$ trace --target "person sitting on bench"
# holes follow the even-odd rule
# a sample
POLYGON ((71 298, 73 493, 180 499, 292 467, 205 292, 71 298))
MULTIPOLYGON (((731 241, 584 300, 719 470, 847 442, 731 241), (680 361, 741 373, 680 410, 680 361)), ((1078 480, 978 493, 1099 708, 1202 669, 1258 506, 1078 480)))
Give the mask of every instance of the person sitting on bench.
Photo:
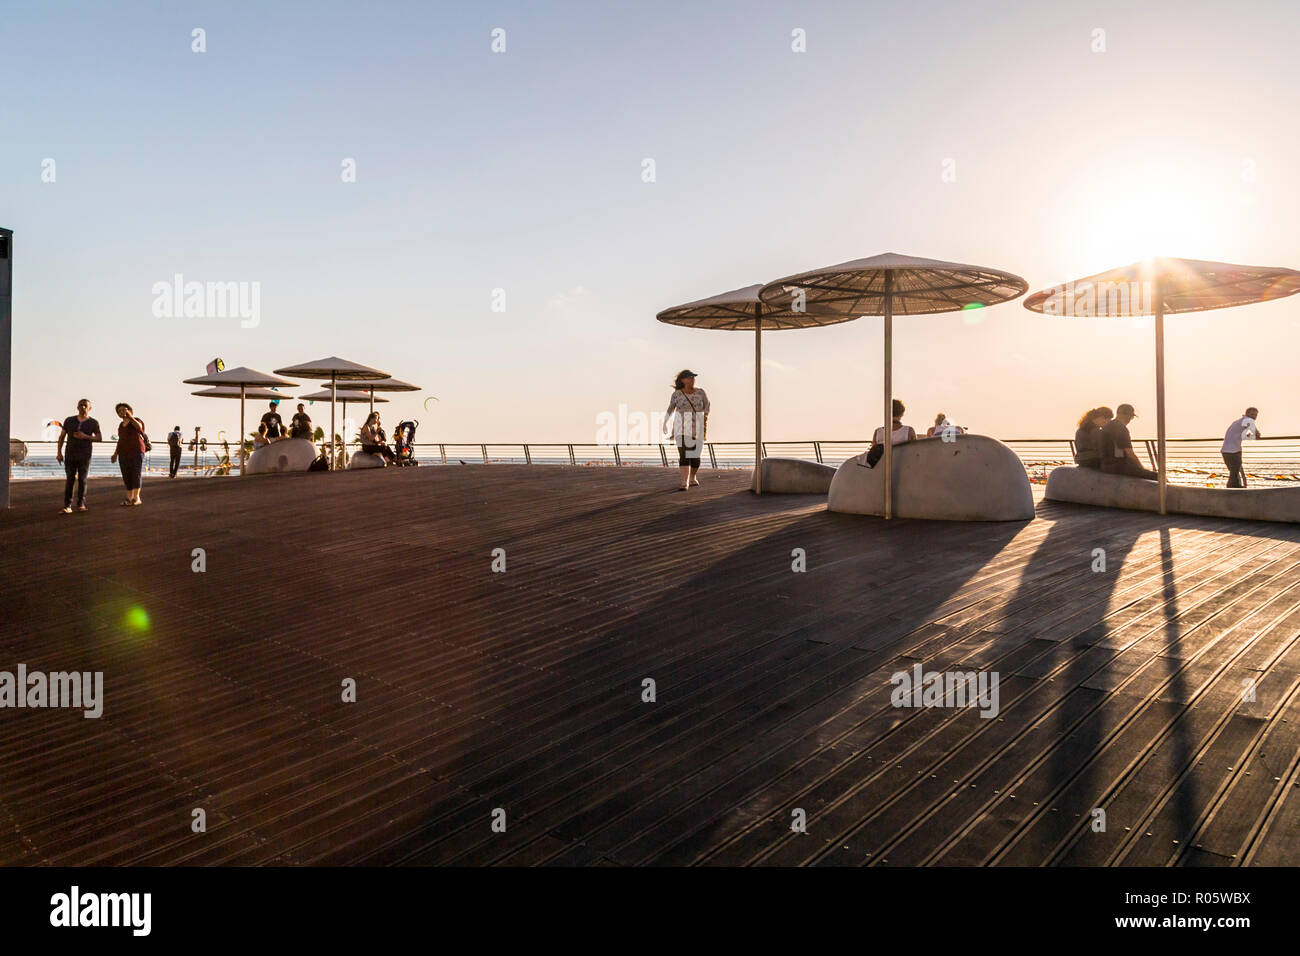
POLYGON ((1156 472, 1145 468, 1135 454, 1127 425, 1137 416, 1132 404, 1123 403, 1118 406, 1114 418, 1101 429, 1098 443, 1100 454, 1101 470, 1106 473, 1124 475, 1154 480, 1158 477, 1156 472))
POLYGON ((386 437, 380 423, 380 416, 378 412, 371 412, 361 429, 360 436, 362 451, 368 454, 380 455, 389 463, 395 462, 396 455, 386 444, 386 437))
MULTIPOLYGON (((901 421, 905 411, 905 404, 895 398, 892 402, 892 408, 891 445, 897 445, 916 440, 916 434, 912 426, 904 426, 901 421)), ((885 436, 883 426, 876 428, 873 438, 873 444, 866 455, 865 466, 874 468, 877 462, 883 457, 885 436)))
POLYGON ((1110 420, 1114 418, 1114 414, 1109 407, 1102 406, 1086 411, 1079 421, 1074 440, 1076 466, 1094 469, 1101 469, 1100 444, 1101 431, 1110 420))

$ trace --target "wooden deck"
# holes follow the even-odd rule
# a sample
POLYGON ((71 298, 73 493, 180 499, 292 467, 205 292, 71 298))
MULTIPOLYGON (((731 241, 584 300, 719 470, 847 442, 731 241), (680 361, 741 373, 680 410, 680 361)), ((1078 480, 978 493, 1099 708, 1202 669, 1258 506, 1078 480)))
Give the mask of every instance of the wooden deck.
POLYGON ((341 474, 146 483, 142 509, 117 508, 120 485, 95 481, 87 515, 58 515, 61 481, 18 484, 13 512, 0 516, 0 564, 4 577, 0 670, 103 670, 107 702, 98 721, 71 710, 0 710, 0 864, 1080 864, 1297 865, 1300 857, 1300 527, 1039 505, 1039 520, 1007 525, 891 521, 829 514, 815 497, 752 497, 742 473, 704 474, 704 487, 679 495, 668 469, 461 466, 341 474), (889 675, 919 663, 927 670, 986 670, 1000 674, 1000 715, 986 720, 970 708, 894 708, 889 675), (206 810, 207 833, 191 832, 193 809, 206 810), (805 810, 808 833, 791 832, 793 809, 805 810), (357 702, 341 701, 343 679, 356 679, 357 702), (206 572, 191 571, 193 548, 206 549, 206 572), (506 549, 506 573, 491 571, 494 548, 506 549), (793 549, 807 553, 807 573, 792 572, 793 549), (1093 808, 1105 808, 1106 831, 1093 832, 1093 808), (506 832, 491 829, 493 809, 506 811, 506 832), (642 702, 644 679, 655 681, 657 701, 642 702), (1107 571, 1092 571, 1096 548, 1106 551, 1107 571))

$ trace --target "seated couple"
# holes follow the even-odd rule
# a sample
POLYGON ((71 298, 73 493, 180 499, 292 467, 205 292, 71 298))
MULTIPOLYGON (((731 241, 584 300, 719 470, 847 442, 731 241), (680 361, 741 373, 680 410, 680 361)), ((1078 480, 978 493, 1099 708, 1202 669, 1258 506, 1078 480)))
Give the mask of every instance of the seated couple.
POLYGON ((287 430, 277 409, 278 402, 272 401, 268 412, 261 417, 258 433, 254 440, 255 447, 259 447, 286 437, 313 439, 314 431, 311 420, 305 411, 304 405, 300 402, 287 430))
MULTIPOLYGON (((916 440, 915 430, 910 426, 903 425, 902 418, 905 412, 905 404, 894 398, 892 405, 891 445, 897 445, 916 440)), ((927 430, 926 437, 936 437, 952 441, 958 435, 965 434, 965 429, 952 423, 941 411, 935 418, 935 424, 927 430)), ((884 426, 875 429, 872 446, 864 456, 859 456, 858 463, 867 467, 874 467, 884 455, 884 426)))
POLYGON ((1125 403, 1119 405, 1113 414, 1109 407, 1102 406, 1089 410, 1080 418, 1075 437, 1075 461, 1079 467, 1096 469, 1106 473, 1123 475, 1155 480, 1158 474, 1143 465, 1134 451, 1128 425, 1137 416, 1132 405, 1125 403))

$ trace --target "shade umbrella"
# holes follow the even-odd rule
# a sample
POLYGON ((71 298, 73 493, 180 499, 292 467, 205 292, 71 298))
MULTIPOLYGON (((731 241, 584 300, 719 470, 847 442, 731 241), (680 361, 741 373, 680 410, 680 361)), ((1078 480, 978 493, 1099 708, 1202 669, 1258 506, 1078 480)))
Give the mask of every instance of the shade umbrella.
POLYGON ((753 331, 755 335, 755 492, 761 494, 762 418, 761 334, 764 329, 773 330, 816 327, 850 321, 858 316, 851 314, 798 312, 779 304, 766 304, 758 297, 763 285, 757 284, 663 310, 656 317, 659 322, 687 327, 736 331, 753 331))
MULTIPOLYGON (((297 375, 301 377, 326 381, 330 383, 331 392, 336 392, 339 380, 344 382, 387 379, 392 378, 388 373, 333 356, 287 368, 277 370, 277 374, 297 375)), ((337 453, 334 408, 334 401, 331 399, 331 427, 330 434, 331 456, 331 468, 337 460, 337 453)))
MULTIPOLYGON (((349 387, 353 389, 367 391, 371 393, 380 392, 404 392, 421 390, 420 386, 390 378, 372 381, 366 380, 349 382, 349 387)), ((373 412, 373 400, 370 406, 370 411, 373 412)))
POLYGON ((1016 298, 1027 290, 1027 283, 1017 275, 991 268, 888 253, 813 270, 770 282, 758 293, 763 303, 845 316, 878 315, 884 316, 884 518, 892 517, 892 316, 930 314, 984 307, 1016 298))
POLYGON ((296 388, 298 383, 278 377, 279 373, 273 375, 242 366, 183 380, 184 384, 219 386, 228 386, 234 389, 238 389, 241 402, 240 415, 240 472, 241 478, 245 473, 244 465, 245 461, 243 437, 245 430, 245 415, 247 392, 248 388, 259 389, 267 389, 271 386, 296 388))
MULTIPOLYGON (((283 393, 263 388, 247 388, 242 390, 236 387, 227 385, 213 387, 192 392, 193 396, 211 398, 267 400, 280 401, 292 397, 283 393)), ((197 470, 198 452, 197 442, 194 448, 194 465, 197 470)), ((241 449, 244 440, 242 415, 240 439, 241 449)))
MULTIPOLYGON (((361 402, 370 401, 370 406, 372 413, 374 402, 387 403, 388 399, 380 397, 376 397, 369 393, 354 389, 345 390, 323 390, 305 395, 298 396, 300 400, 309 401, 328 400, 332 397, 343 405, 343 418, 346 423, 346 407, 349 402, 361 402)), ((344 434, 344 449, 346 454, 347 438, 344 434)))
POLYGON ((1026 309, 1051 315, 1090 316, 1154 316, 1157 411, 1157 457, 1159 513, 1166 514, 1166 433, 1164 371, 1164 315, 1232 307, 1282 298, 1300 292, 1300 271, 1279 267, 1265 267, 1187 259, 1156 257, 1036 292, 1023 302, 1026 309))

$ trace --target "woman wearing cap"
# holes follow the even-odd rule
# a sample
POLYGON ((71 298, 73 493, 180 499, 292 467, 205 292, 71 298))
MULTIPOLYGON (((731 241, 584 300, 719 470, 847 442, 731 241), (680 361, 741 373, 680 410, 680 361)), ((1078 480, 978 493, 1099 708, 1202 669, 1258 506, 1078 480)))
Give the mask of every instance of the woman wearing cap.
POLYGON ((710 409, 709 400, 704 390, 695 388, 695 373, 688 369, 681 371, 676 378, 665 417, 665 429, 673 432, 679 452, 679 465, 682 484, 679 490, 686 491, 690 485, 699 486, 697 474, 700 464, 701 448, 707 436, 707 419, 710 409))
POLYGON ((118 464, 126 490, 126 498, 120 503, 124 506, 141 506, 142 467, 145 450, 145 426, 142 420, 136 418, 130 405, 126 403, 118 403, 114 408, 120 419, 116 448, 110 460, 118 464))

